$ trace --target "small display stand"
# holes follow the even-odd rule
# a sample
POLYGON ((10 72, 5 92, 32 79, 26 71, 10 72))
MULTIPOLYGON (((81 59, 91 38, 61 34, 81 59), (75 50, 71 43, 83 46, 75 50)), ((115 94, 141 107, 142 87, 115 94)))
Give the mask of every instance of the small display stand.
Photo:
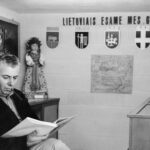
POLYGON ((28 102, 29 102, 38 101, 36 102, 43 100, 47 100, 48 98, 48 94, 45 92, 31 92, 28 94, 26 94, 27 99, 28 97, 28 102))
POLYGON ((127 115, 128 116, 130 120, 129 121, 129 150, 150 150, 150 98, 148 98, 139 106, 132 112, 127 115))

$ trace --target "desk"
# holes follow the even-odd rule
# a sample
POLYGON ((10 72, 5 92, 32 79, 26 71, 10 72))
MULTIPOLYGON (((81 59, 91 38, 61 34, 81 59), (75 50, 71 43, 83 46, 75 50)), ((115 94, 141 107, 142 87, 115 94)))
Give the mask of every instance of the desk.
POLYGON ((150 150, 150 98, 148 98, 141 104, 131 112, 128 115, 128 116, 130 119, 129 138, 129 150, 150 150))
MULTIPOLYGON (((58 117, 59 109, 59 103, 60 99, 58 98, 49 98, 44 100, 41 99, 40 101, 40 99, 36 101, 30 101, 29 103, 34 111, 39 117, 42 120, 46 121, 51 122, 55 121, 58 117)), ((58 138, 58 134, 57 132, 55 136, 54 134, 54 137, 58 138)))

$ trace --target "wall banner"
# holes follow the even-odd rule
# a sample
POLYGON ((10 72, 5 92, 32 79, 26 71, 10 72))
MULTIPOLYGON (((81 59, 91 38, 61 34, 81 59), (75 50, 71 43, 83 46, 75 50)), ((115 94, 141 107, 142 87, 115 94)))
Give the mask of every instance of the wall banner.
POLYGON ((77 26, 75 27, 84 26, 107 26, 114 25, 112 26, 129 25, 149 25, 150 23, 150 16, 142 15, 136 15, 132 14, 128 16, 126 15, 121 16, 119 15, 110 15, 88 16, 75 16, 63 17, 62 20, 62 26, 66 27, 67 26, 77 26))
POLYGON ((57 27, 47 27, 46 36, 46 42, 48 47, 54 49, 52 48, 56 48, 58 46, 59 40, 59 28, 57 27))

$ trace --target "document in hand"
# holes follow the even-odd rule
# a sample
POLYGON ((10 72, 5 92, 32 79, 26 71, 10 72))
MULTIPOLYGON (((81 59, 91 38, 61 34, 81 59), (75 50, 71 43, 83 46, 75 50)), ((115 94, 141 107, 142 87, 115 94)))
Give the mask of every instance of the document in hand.
POLYGON ((73 119, 75 117, 70 117, 60 118, 54 122, 53 123, 51 122, 42 121, 38 120, 28 117, 26 118, 13 128, 1 136, 4 138, 12 137, 16 137, 25 136, 35 131, 37 132, 37 135, 45 135, 49 134, 49 136, 50 136, 60 129, 62 127, 67 123, 73 119))

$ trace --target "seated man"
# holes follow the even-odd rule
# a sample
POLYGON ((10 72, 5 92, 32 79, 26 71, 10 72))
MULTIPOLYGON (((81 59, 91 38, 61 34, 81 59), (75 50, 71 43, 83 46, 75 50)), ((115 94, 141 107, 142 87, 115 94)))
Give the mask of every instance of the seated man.
MULTIPOLYGON (((16 56, 8 54, 4 54, 0 55, 0 136, 15 126, 21 121, 27 117, 38 119, 36 115, 32 110, 29 105, 28 101, 22 92, 14 88, 15 83, 16 84, 19 74, 20 64, 19 60, 16 56)), ((18 137, 4 138, 0 137, 0 150, 69 150, 69 149, 64 143, 59 140, 52 138, 48 138, 47 140, 48 135, 40 136, 41 135, 36 136, 36 132, 34 132, 27 136, 18 137)))

